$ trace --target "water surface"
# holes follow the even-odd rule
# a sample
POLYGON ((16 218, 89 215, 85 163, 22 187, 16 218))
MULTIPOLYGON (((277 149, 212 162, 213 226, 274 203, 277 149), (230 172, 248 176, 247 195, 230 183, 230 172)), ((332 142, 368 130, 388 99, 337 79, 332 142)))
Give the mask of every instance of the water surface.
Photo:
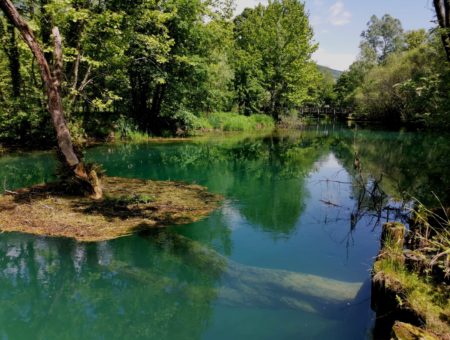
MULTIPOLYGON (((448 156, 450 149, 448 136, 400 132, 353 130, 326 125, 318 125, 304 131, 257 137, 233 137, 176 143, 103 146, 88 150, 87 159, 102 163, 108 175, 136 178, 185 181, 198 183, 226 197, 222 207, 201 222, 170 228, 158 233, 144 233, 107 242, 84 244, 65 239, 52 239, 12 233, 0 235, 0 336, 4 339, 124 339, 362 339, 370 337, 373 314, 370 308, 370 290, 367 285, 373 260, 379 248, 380 225, 388 219, 400 218, 400 200, 415 197, 426 203, 434 201, 434 192, 446 201, 449 187, 448 156), (290 298, 278 283, 267 284, 261 296, 256 296, 244 279, 250 271, 255 271, 259 282, 264 284, 272 273, 306 273, 351 284, 359 282, 362 286, 354 300, 339 305, 306 295, 296 296, 319 308, 312 312, 285 303, 290 298), (234 291, 236 299, 223 299, 223 293, 238 284, 243 288, 234 291), (354 168, 355 154, 361 161, 361 172, 354 168)), ((0 181, 2 188, 10 190, 52 179, 55 164, 51 152, 3 156, 0 160, 0 181)))

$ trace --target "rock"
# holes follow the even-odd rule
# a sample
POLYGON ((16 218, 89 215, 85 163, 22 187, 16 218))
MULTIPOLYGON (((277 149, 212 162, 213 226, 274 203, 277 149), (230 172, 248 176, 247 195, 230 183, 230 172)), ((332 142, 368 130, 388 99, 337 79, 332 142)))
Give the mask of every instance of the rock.
POLYGON ((407 323, 399 322, 401 321, 396 321, 392 329, 392 333, 391 338, 394 340, 438 340, 438 338, 425 330, 407 323))

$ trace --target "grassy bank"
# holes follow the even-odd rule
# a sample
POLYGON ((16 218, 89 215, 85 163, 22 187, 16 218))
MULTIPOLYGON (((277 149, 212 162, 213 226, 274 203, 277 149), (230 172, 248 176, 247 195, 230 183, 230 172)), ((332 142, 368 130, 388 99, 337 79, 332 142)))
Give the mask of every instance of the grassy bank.
POLYGON ((230 131, 248 132, 261 130, 272 129, 275 127, 275 123, 272 117, 264 114, 255 114, 250 116, 246 116, 231 112, 217 112, 213 113, 209 113, 199 117, 195 117, 192 123, 192 132, 195 133, 207 131, 223 131, 227 132, 230 131))
POLYGON ((405 238, 406 228, 398 223, 388 223, 383 228, 382 247, 373 268, 373 279, 372 304, 377 313, 377 321, 381 333, 392 331, 391 336, 395 339, 423 338, 428 339, 450 339, 450 253, 448 209, 439 209, 435 211, 424 210, 419 208, 413 214, 409 229, 405 238), (404 337, 404 333, 411 334, 411 337, 404 337))
POLYGON ((160 136, 153 135, 140 131, 133 124, 119 124, 121 127, 114 134, 114 140, 124 140, 136 142, 143 142, 154 139, 163 140, 171 140, 182 137, 187 137, 207 135, 211 133, 234 132, 242 132, 251 133, 271 130, 275 128, 275 120, 270 116, 262 114, 255 114, 250 116, 246 116, 231 112, 215 112, 213 113, 207 113, 196 116, 190 113, 182 119, 182 123, 176 131, 166 131, 160 136))

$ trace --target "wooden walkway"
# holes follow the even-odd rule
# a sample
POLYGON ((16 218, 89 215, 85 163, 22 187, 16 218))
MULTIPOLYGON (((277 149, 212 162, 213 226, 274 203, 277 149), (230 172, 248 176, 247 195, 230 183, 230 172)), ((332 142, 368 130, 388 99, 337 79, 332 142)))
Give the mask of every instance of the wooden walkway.
POLYGON ((317 117, 325 115, 333 116, 338 117, 344 117, 348 116, 351 112, 351 110, 349 109, 338 107, 330 107, 326 106, 324 107, 306 107, 298 108, 298 112, 300 116, 315 116, 317 117))

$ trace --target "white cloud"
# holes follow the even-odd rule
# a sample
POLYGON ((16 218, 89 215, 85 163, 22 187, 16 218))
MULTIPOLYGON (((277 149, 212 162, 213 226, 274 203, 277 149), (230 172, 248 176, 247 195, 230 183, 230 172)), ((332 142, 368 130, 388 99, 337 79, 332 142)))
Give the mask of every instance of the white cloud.
POLYGON ((334 53, 327 50, 319 47, 319 48, 314 54, 312 58, 320 65, 326 66, 335 69, 343 71, 347 69, 356 59, 357 54, 347 53, 334 53))
POLYGON ((342 1, 338 0, 337 2, 332 5, 329 9, 329 21, 332 25, 337 26, 342 26, 347 24, 350 23, 352 16, 351 12, 345 9, 344 4, 342 1))

